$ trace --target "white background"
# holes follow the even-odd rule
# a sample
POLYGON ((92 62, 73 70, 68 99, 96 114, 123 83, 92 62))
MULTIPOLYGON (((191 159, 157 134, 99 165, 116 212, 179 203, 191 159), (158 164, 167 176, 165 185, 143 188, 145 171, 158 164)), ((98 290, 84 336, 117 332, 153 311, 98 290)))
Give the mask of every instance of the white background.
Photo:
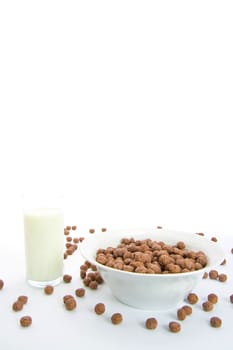
POLYGON ((232 187, 232 95, 233 90, 232 7, 230 1, 131 1, 1 1, 0 13, 1 55, 0 103, 1 201, 2 213, 4 218, 14 204, 12 200, 29 188, 47 189, 52 187, 63 193, 74 202, 77 224, 87 218, 94 224, 99 221, 103 224, 124 225, 159 224, 178 228, 212 230, 217 231, 232 227, 231 217, 232 187))
MULTIPOLYGON (((219 233, 230 236, 233 230, 232 215, 232 204, 233 192, 232 141, 233 48, 232 44, 233 26, 233 7, 231 1, 120 1, 22 1, 0 0, 0 163, 1 250, 13 265, 12 249, 21 253, 22 244, 21 205, 21 193, 33 191, 53 191, 65 194, 66 206, 66 223, 80 226, 117 228, 161 225, 165 227, 190 231, 203 231, 215 235, 219 233)), ((0 275, 5 276, 5 266, 0 266, 0 275)))

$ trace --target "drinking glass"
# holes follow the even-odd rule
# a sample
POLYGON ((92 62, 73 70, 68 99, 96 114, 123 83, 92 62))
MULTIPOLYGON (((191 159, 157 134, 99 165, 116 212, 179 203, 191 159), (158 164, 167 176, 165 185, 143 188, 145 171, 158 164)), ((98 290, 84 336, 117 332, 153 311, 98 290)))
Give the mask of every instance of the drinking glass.
POLYGON ((32 194, 23 196, 24 226, 25 253, 26 265, 26 278, 29 284, 36 287, 43 287, 47 285, 51 285, 54 286, 60 283, 63 273, 64 234, 63 196, 59 195, 50 195, 40 193, 42 194, 32 194))

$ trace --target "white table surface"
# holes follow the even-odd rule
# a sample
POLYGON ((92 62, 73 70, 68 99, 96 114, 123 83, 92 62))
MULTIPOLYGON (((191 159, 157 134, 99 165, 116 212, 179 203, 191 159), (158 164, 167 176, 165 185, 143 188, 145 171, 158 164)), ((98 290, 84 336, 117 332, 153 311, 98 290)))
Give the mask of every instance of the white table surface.
MULTIPOLYGON (((216 236, 225 250, 227 261, 226 265, 217 267, 218 271, 228 274, 228 280, 224 283, 208 279, 201 280, 195 291, 199 297, 199 302, 193 306, 193 314, 181 322, 182 329, 178 334, 168 332, 168 322, 177 320, 176 315, 176 309, 168 312, 142 311, 127 306, 114 299, 106 284, 100 285, 98 289, 94 291, 87 288, 85 297, 77 299, 77 309, 68 312, 64 307, 62 298, 66 294, 74 294, 75 289, 83 286, 82 281, 79 276, 79 266, 84 262, 78 250, 64 262, 64 272, 72 275, 72 282, 68 284, 62 283, 56 287, 53 295, 45 295, 42 289, 33 288, 26 284, 24 273, 24 252, 22 232, 10 235, 0 249, 0 276, 5 282, 4 288, 0 292, 0 348, 5 350, 10 349, 47 349, 51 346, 57 349, 100 349, 137 349, 161 346, 167 349, 171 348, 176 349, 203 349, 211 346, 211 350, 218 349, 224 345, 225 350, 232 349, 232 327, 233 305, 229 302, 229 297, 233 292, 232 278, 233 274, 233 256, 231 252, 233 245, 233 237, 228 233, 216 236), (209 293, 216 293, 219 297, 219 301, 211 312, 203 312, 201 305, 209 293), (12 304, 21 294, 29 296, 28 302, 21 311, 17 312, 12 311, 12 304), (148 317, 156 317, 158 321, 158 326, 156 330, 147 330, 143 324, 148 317), (32 325, 28 328, 22 328, 19 324, 19 318, 24 315, 30 315, 33 320, 32 325), (121 312, 123 316, 123 322, 119 325, 112 325, 110 318, 113 312, 121 312), (209 322, 210 317, 216 315, 222 319, 222 327, 217 329, 210 327, 209 322), (97 302, 103 302, 106 306, 105 314, 98 316, 94 313, 93 308, 97 302)), ((87 229, 78 229, 71 234, 77 237, 89 235, 87 229)))

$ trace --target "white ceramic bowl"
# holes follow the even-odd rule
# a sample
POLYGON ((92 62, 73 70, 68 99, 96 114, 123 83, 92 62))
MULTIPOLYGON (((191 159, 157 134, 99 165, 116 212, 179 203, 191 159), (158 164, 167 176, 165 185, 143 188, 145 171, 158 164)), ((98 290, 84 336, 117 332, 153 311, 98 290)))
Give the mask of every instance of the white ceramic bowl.
POLYGON ((193 290, 196 285, 202 278, 204 272, 220 264, 224 258, 224 253, 218 243, 204 237, 196 234, 163 229, 128 229, 124 230, 111 231, 96 233, 85 238, 80 247, 81 254, 87 260, 96 265, 102 276, 116 298, 120 301, 135 308, 160 311, 175 308, 179 303, 183 302, 185 297, 193 290), (168 274, 146 274, 130 272, 115 269, 99 264, 96 260, 96 253, 99 248, 116 247, 122 238, 130 238, 141 239, 149 238, 153 240, 162 241, 168 244, 175 244, 179 241, 185 242, 187 248, 196 251, 202 250, 207 256, 208 262, 205 268, 191 272, 168 274))

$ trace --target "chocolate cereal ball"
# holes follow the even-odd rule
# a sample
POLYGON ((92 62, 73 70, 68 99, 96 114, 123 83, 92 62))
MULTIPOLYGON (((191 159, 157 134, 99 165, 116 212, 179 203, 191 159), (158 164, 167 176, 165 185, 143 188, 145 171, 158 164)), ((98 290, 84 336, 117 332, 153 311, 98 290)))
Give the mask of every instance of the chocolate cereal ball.
POLYGON ((64 305, 68 299, 73 298, 74 298, 73 295, 65 295, 63 298, 63 299, 64 305))
POLYGON ((217 279, 218 277, 218 271, 216 270, 213 270, 209 271, 209 278, 212 279, 217 279))
POLYGON ((104 313, 105 311, 105 305, 102 303, 97 303, 94 308, 95 313, 98 315, 100 315, 104 313))
POLYGON ((98 288, 98 283, 95 281, 90 281, 89 285, 88 285, 90 289, 95 290, 98 288))
POLYGON ((77 304, 76 303, 75 299, 72 297, 73 298, 68 298, 65 303, 65 305, 66 309, 70 311, 75 309, 77 304))
POLYGON ((196 304, 198 302, 198 298, 197 294, 193 293, 189 293, 187 297, 188 302, 191 304, 196 304))
POLYGON ((180 331, 181 330, 181 326, 180 323, 173 321, 169 323, 169 330, 174 333, 176 333, 180 331))
POLYGON ((209 275, 208 272, 205 271, 202 277, 203 279, 207 279, 209 275))
POLYGON ((218 301, 218 296, 216 294, 212 293, 210 294, 209 294, 207 298, 209 299, 207 300, 213 304, 216 304, 218 301))
POLYGON ((186 313, 186 312, 184 308, 181 308, 177 310, 177 316, 178 320, 184 320, 185 319, 187 314, 186 313))
POLYGON ((227 275, 223 273, 222 273, 218 275, 218 279, 220 282, 224 282, 227 281, 227 275))
POLYGON ((157 320, 156 319, 152 317, 153 318, 148 318, 145 323, 145 325, 147 329, 156 329, 158 324, 157 320))
POLYGON ((213 310, 214 305, 209 301, 205 301, 207 302, 203 302, 202 306, 203 310, 208 312, 212 310, 213 310))
POLYGON ((185 312, 187 316, 191 315, 192 313, 192 307, 188 305, 184 305, 182 308, 185 312))
POLYGON ((53 294, 54 288, 53 286, 49 285, 48 285, 44 287, 44 293, 48 295, 49 295, 53 294))
POLYGON ((224 259, 223 260, 220 265, 226 265, 227 261, 228 260, 224 259))
POLYGON ((210 321, 210 325, 215 328, 217 328, 221 327, 222 323, 222 320, 218 317, 215 316, 211 318, 210 321))
POLYGON ((111 317, 111 322, 116 325, 120 324, 123 320, 123 318, 121 314, 119 313, 114 313, 111 317))
POLYGON ((63 281, 66 283, 70 283, 72 279, 72 276, 67 274, 66 273, 63 277, 63 281))
POLYGON ((28 300, 28 297, 24 295, 20 295, 17 300, 23 303, 24 304, 26 304, 28 300))
POLYGON ((23 302, 22 302, 18 300, 16 301, 12 304, 12 310, 17 311, 21 311, 23 308, 23 304, 24 306, 23 302))
POLYGON ((0 291, 2 289, 4 285, 4 282, 1 278, 0 280, 0 291))
POLYGON ((79 288, 75 290, 75 293, 77 297, 83 297, 85 294, 85 289, 83 288, 79 288))
POLYGON ((20 325, 23 327, 29 327, 32 323, 32 318, 29 316, 24 316, 20 318, 20 325))

